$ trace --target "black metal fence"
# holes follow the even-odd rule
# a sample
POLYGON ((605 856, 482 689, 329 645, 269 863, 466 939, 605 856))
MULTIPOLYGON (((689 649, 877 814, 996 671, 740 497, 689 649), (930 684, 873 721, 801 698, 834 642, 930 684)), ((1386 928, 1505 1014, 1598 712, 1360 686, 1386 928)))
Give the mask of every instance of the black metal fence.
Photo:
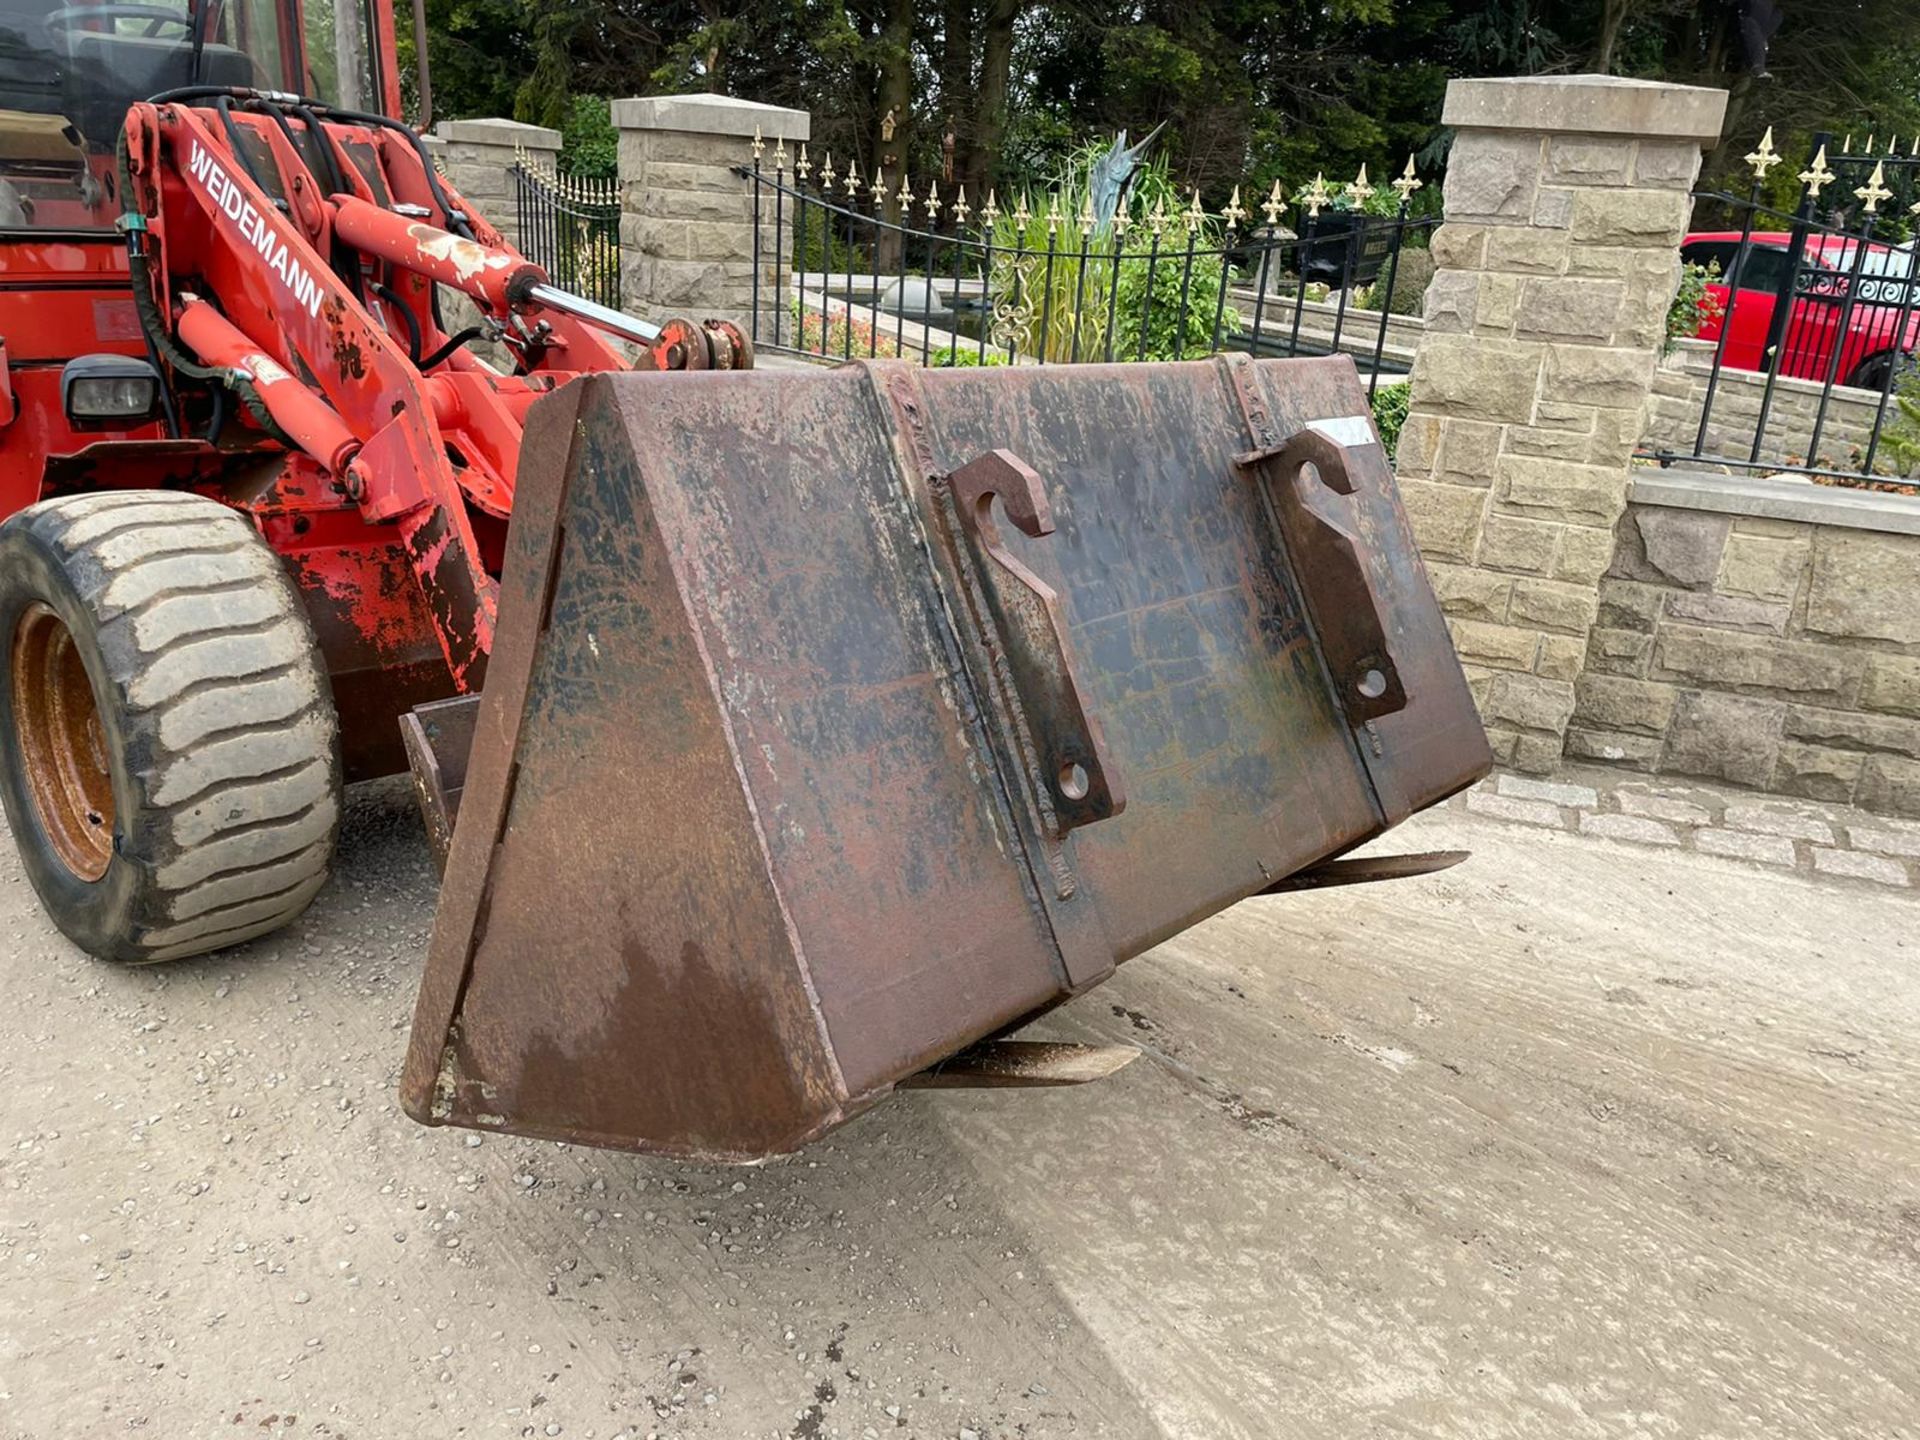
POLYGON ((620 306, 620 200, 617 180, 548 175, 522 159, 512 167, 518 247, 527 258, 542 266, 556 285, 614 309, 620 306))
POLYGON ((1826 482, 1912 490, 1901 482, 1920 468, 1920 390, 1912 357, 1920 331, 1920 275, 1916 275, 1912 222, 1920 210, 1920 154, 1838 153, 1831 135, 1815 136, 1792 211, 1773 208, 1763 200, 1770 170, 1781 162, 1769 133, 1746 159, 1754 174, 1747 195, 1696 191, 1694 227, 1682 251, 1699 293, 1699 338, 1712 342, 1711 361, 1693 366, 1699 418, 1687 434, 1670 427, 1642 452, 1663 464, 1699 462, 1739 472, 1803 474, 1826 482), (1717 213, 1725 229, 1707 229, 1717 213))
POLYGON ((1420 183, 1409 164, 1385 207, 1363 170, 1352 184, 1334 189, 1320 179, 1287 199, 1278 185, 1251 211, 1236 191, 1224 210, 1207 213, 1195 195, 1183 203, 1126 194, 1103 216, 1085 186, 1003 206, 994 194, 973 206, 962 187, 945 200, 935 182, 920 191, 904 177, 843 175, 779 148, 765 157, 757 144, 753 162, 739 171, 755 202, 752 326, 755 345, 832 357, 905 357, 929 365, 1034 364, 1193 358, 1230 348, 1268 356, 1350 353, 1373 386, 1410 368, 1416 329, 1394 333, 1393 296, 1415 314, 1432 267, 1424 249, 1437 215, 1413 213, 1420 183))

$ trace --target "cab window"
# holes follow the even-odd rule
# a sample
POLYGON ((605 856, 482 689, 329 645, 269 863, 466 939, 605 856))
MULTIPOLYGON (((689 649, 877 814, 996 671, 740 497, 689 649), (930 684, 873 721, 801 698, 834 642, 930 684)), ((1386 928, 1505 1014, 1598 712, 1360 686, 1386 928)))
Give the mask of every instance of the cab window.
POLYGON ((381 108, 381 79, 378 66, 378 46, 371 5, 364 0, 302 0, 306 81, 301 90, 307 95, 348 110, 377 111, 381 108))
POLYGON ((118 209, 112 198, 114 152, 129 105, 162 92, 193 84, 285 88, 288 30, 276 0, 93 0, 65 5, 52 0, 0 0, 0 229, 68 230, 109 228, 118 209))

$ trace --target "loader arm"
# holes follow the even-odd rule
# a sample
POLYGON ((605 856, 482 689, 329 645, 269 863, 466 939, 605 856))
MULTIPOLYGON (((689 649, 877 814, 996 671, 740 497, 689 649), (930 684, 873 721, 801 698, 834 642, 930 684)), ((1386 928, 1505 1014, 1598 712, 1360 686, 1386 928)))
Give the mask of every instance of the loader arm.
MULTIPOLYGON (((512 502, 527 407, 577 373, 631 368, 611 342, 574 312, 588 313, 632 340, 660 339, 660 331, 560 293, 428 166, 415 139, 397 124, 261 92, 192 92, 135 105, 127 117, 124 150, 133 281, 144 319, 177 373, 193 370, 236 393, 258 422, 314 467, 313 481, 349 501, 366 521, 397 529, 455 684, 470 693, 482 684, 497 619, 499 554, 512 502), (473 301, 488 335, 512 351, 518 374, 500 374, 443 331, 434 300, 435 285, 462 292, 473 301)), ((657 368, 687 356, 684 344, 643 349, 641 368, 657 368)))

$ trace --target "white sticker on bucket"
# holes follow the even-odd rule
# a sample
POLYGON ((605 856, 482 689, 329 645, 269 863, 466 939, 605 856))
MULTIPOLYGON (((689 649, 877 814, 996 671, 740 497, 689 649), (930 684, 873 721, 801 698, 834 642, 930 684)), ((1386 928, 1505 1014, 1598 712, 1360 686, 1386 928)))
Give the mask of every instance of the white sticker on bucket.
POLYGON ((1376 443, 1374 431, 1369 417, 1362 415, 1343 416, 1308 420, 1307 428, 1317 431, 1338 444, 1351 447, 1357 447, 1376 443))

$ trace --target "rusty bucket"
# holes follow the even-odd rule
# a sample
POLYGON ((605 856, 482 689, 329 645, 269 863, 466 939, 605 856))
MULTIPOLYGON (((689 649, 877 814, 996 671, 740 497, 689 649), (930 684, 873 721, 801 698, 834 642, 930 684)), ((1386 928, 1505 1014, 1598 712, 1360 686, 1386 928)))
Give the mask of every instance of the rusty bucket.
POLYGON ((973 1041, 1000 1034, 1108 976, 1117 963, 1376 834, 1483 775, 1491 757, 1349 361, 1195 363, 930 371, 890 362, 751 374, 599 375, 578 380, 533 409, 503 579, 500 631, 479 710, 403 1083, 414 1118, 701 1159, 751 1160, 800 1147, 973 1041))

